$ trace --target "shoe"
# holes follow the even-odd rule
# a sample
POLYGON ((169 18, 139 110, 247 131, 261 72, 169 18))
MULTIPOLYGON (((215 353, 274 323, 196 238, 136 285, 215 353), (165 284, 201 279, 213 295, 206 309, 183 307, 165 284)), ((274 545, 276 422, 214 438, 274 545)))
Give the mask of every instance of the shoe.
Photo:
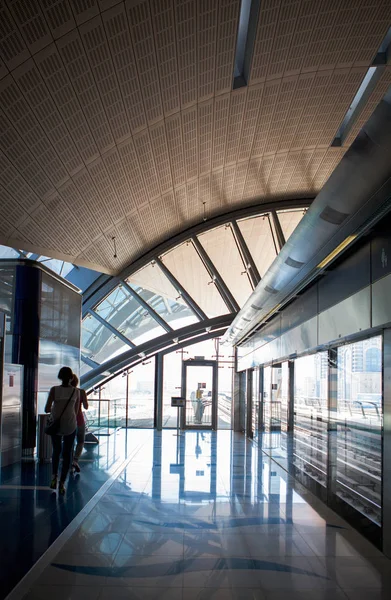
POLYGON ((50 488, 54 490, 57 488, 57 476, 53 476, 50 484, 50 488))
POLYGON ((76 473, 80 473, 81 470, 79 465, 75 460, 72 465, 72 467, 76 473))
POLYGON ((63 482, 60 482, 58 486, 58 491, 60 495, 65 495, 66 490, 65 486, 63 482))

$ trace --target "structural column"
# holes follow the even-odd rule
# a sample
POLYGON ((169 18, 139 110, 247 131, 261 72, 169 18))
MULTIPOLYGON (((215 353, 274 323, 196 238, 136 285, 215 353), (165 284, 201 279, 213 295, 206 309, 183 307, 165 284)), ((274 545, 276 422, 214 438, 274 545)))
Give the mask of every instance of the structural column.
POLYGON ((160 353, 158 353, 155 358, 155 417, 154 417, 156 429, 160 431, 162 427, 163 389, 163 355, 160 353))
POLYGON ((24 456, 32 455, 36 444, 37 396, 39 349, 39 326, 41 279, 41 270, 24 265, 16 267, 16 274, 12 358, 12 363, 24 365, 23 388, 22 428, 22 447, 24 456))

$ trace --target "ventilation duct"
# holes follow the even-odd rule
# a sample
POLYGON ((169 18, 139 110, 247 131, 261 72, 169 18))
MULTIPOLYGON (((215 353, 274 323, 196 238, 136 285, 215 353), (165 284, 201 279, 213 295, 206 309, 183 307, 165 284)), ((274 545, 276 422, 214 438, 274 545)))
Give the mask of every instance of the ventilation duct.
POLYGON ((319 274, 332 260, 352 243, 371 225, 383 216, 390 209, 391 189, 391 94, 389 90, 361 131, 314 201, 305 215, 231 325, 224 337, 224 342, 238 345, 256 328, 262 324, 286 302, 319 274))

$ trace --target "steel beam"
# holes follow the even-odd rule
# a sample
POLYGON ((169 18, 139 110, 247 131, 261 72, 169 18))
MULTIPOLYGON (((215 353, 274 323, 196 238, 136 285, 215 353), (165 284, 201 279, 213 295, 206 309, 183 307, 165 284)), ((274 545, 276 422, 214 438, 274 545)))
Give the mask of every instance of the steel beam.
POLYGON ((99 321, 102 325, 106 327, 117 337, 126 344, 132 348, 136 347, 134 343, 132 342, 125 336, 108 322, 97 313, 91 309, 87 311, 89 315, 90 314, 99 321))
POLYGON ((200 320, 207 320, 208 318, 199 306, 181 285, 175 277, 163 263, 159 258, 154 258, 155 262, 163 272, 164 274, 177 291, 180 296, 181 296, 188 306, 196 315, 200 320))
POLYGON ((277 250, 277 252, 281 251, 286 242, 280 222, 276 210, 269 211, 270 212, 276 236, 277 250))
POLYGON ((130 286, 124 281, 121 281, 120 285, 122 285, 142 307, 144 309, 154 318, 161 327, 165 329, 166 332, 170 332, 174 330, 166 323, 166 322, 147 302, 130 286))
POLYGON ((239 252, 241 255, 244 265, 252 286, 254 290, 261 279, 261 277, 259 273, 253 258, 249 250, 242 233, 236 221, 231 221, 231 227, 239 252))
POLYGON ((240 310, 239 306, 209 256, 195 234, 191 239, 196 250, 203 263, 213 280, 219 293, 230 311, 236 313, 240 310))
POLYGON ((81 355, 81 360, 86 364, 92 368, 96 368, 100 366, 100 364, 90 358, 85 356, 82 353, 81 355))
POLYGON ((234 317, 231 313, 227 314, 200 322, 200 321, 176 331, 162 335, 155 339, 150 340, 103 363, 97 368, 81 377, 81 385, 95 385, 95 379, 107 371, 113 370, 117 373, 126 368, 135 358, 140 357, 140 362, 146 356, 150 356, 160 351, 164 354, 187 345, 210 338, 217 337, 216 331, 220 332, 228 327, 234 317), (205 338, 201 335, 205 332, 205 338))

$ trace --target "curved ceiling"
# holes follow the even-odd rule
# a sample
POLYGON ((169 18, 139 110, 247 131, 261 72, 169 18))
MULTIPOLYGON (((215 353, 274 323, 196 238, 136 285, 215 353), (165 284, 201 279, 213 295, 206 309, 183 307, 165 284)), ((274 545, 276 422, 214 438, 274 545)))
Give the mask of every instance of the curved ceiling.
POLYGON ((0 75, 0 242, 114 274, 159 243, 207 217, 265 200, 314 196, 328 178, 370 112, 379 101, 390 78, 390 67, 385 67, 373 84, 348 135, 338 137, 340 146, 332 144, 391 23, 391 4, 384 0, 322 0, 261 2, 253 46, 244 52, 251 68, 237 90, 232 88, 241 0, 18 0, 1 2, 0 75))
POLYGON ((253 208, 242 211, 239 218, 220 223, 218 218, 206 225, 193 227, 185 239, 180 235, 169 243, 161 244, 154 253, 117 276, 109 278, 91 294, 83 296, 83 316, 81 342, 81 384, 91 386, 134 361, 177 346, 209 333, 213 335, 222 334, 243 305, 305 214, 306 207, 286 210, 253 213, 253 208))

